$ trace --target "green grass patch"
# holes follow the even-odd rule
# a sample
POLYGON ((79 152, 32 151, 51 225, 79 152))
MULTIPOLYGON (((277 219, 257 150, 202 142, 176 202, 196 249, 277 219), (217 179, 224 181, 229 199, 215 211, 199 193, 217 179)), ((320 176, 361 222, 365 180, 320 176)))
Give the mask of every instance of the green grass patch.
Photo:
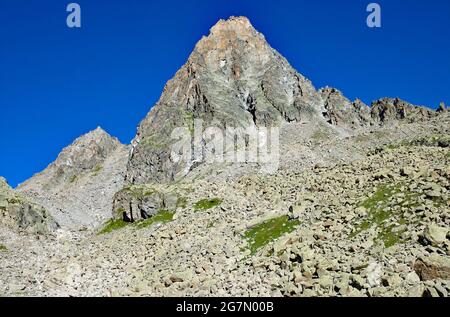
POLYGON ((143 145, 150 148, 161 149, 169 147, 170 144, 169 144, 167 140, 165 140, 163 136, 154 134, 154 135, 149 136, 145 137, 142 141, 142 145, 143 145))
POLYGON ((155 223, 166 223, 172 221, 174 216, 175 212, 166 210, 160 210, 157 214, 145 220, 141 220, 131 223, 126 222, 121 219, 114 219, 110 220, 106 223, 104 227, 98 234, 104 234, 109 233, 116 230, 121 229, 129 225, 136 227, 137 229, 141 229, 150 226, 155 223))
POLYGON ((166 210, 160 210, 159 212, 150 218, 136 223, 137 228, 140 229, 150 226, 155 223, 166 223, 172 221, 174 216, 175 212, 166 210))
POLYGON ((92 171, 93 175, 96 176, 102 171, 103 167, 104 166, 98 165, 94 167, 92 171))
POLYGON ((311 137, 312 139, 317 141, 324 140, 328 140, 330 138, 330 134, 322 130, 316 130, 311 137))
POLYGON ((3 245, 0 244, 0 252, 3 251, 7 251, 7 248, 3 245))
POLYGON ((134 185, 128 186, 123 189, 124 190, 133 197, 137 199, 141 199, 145 197, 150 196, 158 192, 155 189, 149 185, 134 185))
POLYGON ((111 219, 106 223, 104 227, 99 233, 100 234, 104 234, 112 232, 112 231, 120 229, 130 224, 126 222, 121 219, 111 219))
POLYGON ((23 203, 23 201, 21 197, 18 196, 14 196, 10 198, 7 198, 7 202, 10 204, 19 204, 23 203))
POLYGON ((188 128, 191 135, 192 137, 194 134, 194 125, 195 119, 193 113, 186 111, 183 115, 184 120, 186 123, 188 128))
POLYGON ((401 237, 405 230, 396 230, 398 225, 402 225, 406 223, 404 216, 399 210, 402 207, 413 208, 419 205, 417 198, 420 194, 409 191, 401 184, 387 184, 379 187, 374 194, 359 204, 368 211, 368 215, 364 219, 349 236, 350 239, 367 230, 375 226, 378 233, 374 241, 383 243, 386 249, 398 243, 404 242, 401 237))
POLYGON ((219 205, 222 203, 222 200, 218 198, 213 198, 211 199, 205 199, 201 200, 194 204, 194 210, 197 211, 210 209, 219 205))
POLYGON ((285 234, 293 231, 300 223, 298 220, 290 220, 288 216, 284 215, 279 217, 268 220, 256 225, 249 229, 244 233, 244 237, 248 244, 248 248, 250 249, 251 255, 255 254, 258 250, 273 241, 285 234))
POLYGON ((179 197, 177 200, 176 206, 182 208, 186 208, 187 204, 187 198, 185 197, 179 197))
POLYGON ((70 183, 72 183, 76 182, 77 178, 78 178, 77 175, 72 175, 69 180, 70 183))

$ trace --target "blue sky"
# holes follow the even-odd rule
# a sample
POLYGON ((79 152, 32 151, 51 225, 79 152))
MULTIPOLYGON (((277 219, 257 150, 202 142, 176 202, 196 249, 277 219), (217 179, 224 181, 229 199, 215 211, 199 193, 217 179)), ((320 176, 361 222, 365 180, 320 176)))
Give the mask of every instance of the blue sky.
POLYGON ((133 138, 138 124, 158 99, 165 84, 184 63, 198 40, 205 35, 218 19, 236 15, 246 15, 258 31, 263 33, 271 45, 287 58, 296 69, 311 80, 317 88, 328 85, 339 88, 350 100, 358 97, 367 103, 384 96, 399 97, 416 104, 421 104, 436 108, 441 100, 450 105, 450 0, 398 0, 378 1, 382 8, 382 29, 371 29, 366 26, 366 5, 372 1, 355 0, 273 1, 194 0, 190 1, 96 0, 78 0, 82 10, 82 29, 69 29, 66 25, 66 6, 72 1, 54 0, 0 0, 0 173, 14 186, 40 171, 56 158, 61 149, 69 144, 77 137, 99 126, 126 143, 133 138))

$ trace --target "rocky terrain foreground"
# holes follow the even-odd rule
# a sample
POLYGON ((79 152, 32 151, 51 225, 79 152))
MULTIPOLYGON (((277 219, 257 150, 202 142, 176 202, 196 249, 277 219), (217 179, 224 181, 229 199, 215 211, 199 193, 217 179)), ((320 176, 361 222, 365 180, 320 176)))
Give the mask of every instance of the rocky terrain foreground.
POLYGON ((200 40, 187 62, 166 86, 160 100, 141 123, 131 146, 124 145, 99 128, 81 137, 62 151, 54 164, 13 190, 0 178, 0 296, 377 296, 448 297, 450 291, 450 113, 442 103, 438 111, 413 105, 398 98, 383 98, 368 106, 359 100, 349 101, 338 89, 327 87, 316 91, 312 83, 292 68, 242 16, 215 24, 209 36, 200 40), (270 173, 263 170, 258 162, 214 162, 202 160, 209 141, 202 138, 201 150, 175 161, 169 154, 174 143, 169 134, 177 125, 191 127, 198 118, 206 124, 279 128, 280 150, 278 169, 270 173))

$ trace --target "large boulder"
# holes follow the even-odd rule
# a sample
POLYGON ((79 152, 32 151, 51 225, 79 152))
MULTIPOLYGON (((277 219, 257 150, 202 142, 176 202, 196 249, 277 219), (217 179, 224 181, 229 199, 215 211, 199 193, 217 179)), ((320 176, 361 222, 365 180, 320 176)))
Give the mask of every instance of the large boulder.
POLYGON ((443 279, 450 280, 450 257, 446 256, 442 256, 435 254, 433 254, 427 257, 422 257, 416 260, 414 264, 414 268, 417 274, 418 274, 422 281, 438 279, 443 279))
POLYGON ((448 232, 448 228, 442 227, 435 224, 431 224, 426 227, 426 228, 424 232, 424 237, 431 245, 436 246, 446 241, 446 237, 448 232))
POLYGON ((58 225, 44 208, 37 204, 30 202, 21 195, 17 193, 9 186, 4 178, 0 177, 0 224, 9 228, 15 231, 24 231, 29 233, 46 234, 51 232, 58 228, 58 225))

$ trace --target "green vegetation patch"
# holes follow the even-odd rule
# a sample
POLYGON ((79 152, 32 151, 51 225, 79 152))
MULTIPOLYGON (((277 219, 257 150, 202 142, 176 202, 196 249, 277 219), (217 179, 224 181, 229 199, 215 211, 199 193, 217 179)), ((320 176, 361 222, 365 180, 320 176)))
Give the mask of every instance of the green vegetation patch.
POLYGON ((150 196, 158 192, 151 186, 147 185, 131 185, 133 186, 128 186, 123 189, 130 194, 133 197, 137 199, 141 199, 145 197, 150 196))
POLYGON ((104 166, 98 165, 94 167, 92 171, 93 175, 96 176, 102 171, 103 167, 104 166))
POLYGON ((194 210, 197 211, 210 209, 221 204, 222 202, 222 200, 218 198, 213 198, 211 199, 205 199, 201 200, 194 204, 194 210))
POLYGON ((23 202, 22 198, 18 196, 13 196, 15 197, 7 198, 7 202, 10 204, 21 204, 23 202))
POLYGON ((321 130, 316 130, 311 137, 314 140, 320 141, 321 140, 326 140, 330 139, 330 134, 325 131, 321 130))
POLYGON ((157 214, 145 220, 141 220, 131 223, 126 222, 121 219, 114 219, 110 220, 106 223, 104 227, 98 234, 103 234, 111 232, 125 227, 129 225, 132 225, 139 229, 141 229, 150 226, 155 223, 166 223, 172 221, 174 216, 175 212, 166 210, 160 210, 157 214))
POLYGON ((373 195, 362 202, 360 206, 365 208, 369 214, 365 218, 348 237, 352 238, 363 232, 375 226, 378 232, 375 242, 382 242, 386 248, 388 248, 398 243, 404 242, 401 237, 406 230, 398 227, 407 223, 400 209, 401 207, 412 208, 419 206, 417 199, 420 194, 407 190, 403 184, 387 184, 379 187, 373 195))
POLYGON ((120 229, 128 225, 129 223, 126 222, 121 219, 111 219, 106 223, 104 227, 99 233, 100 234, 104 234, 112 232, 112 231, 120 229))
POLYGON ((3 245, 0 244, 0 252, 3 251, 7 251, 7 248, 3 245))
POLYGON ((268 220, 256 225, 249 229, 244 233, 244 237, 247 242, 252 255, 254 254, 261 248, 285 234, 292 232, 300 223, 298 220, 290 220, 288 216, 284 215, 279 217, 268 220))
POLYGON ((170 144, 168 142, 162 135, 158 135, 154 134, 146 137, 142 140, 142 145, 143 145, 150 148, 161 149, 169 147, 170 144))
POLYGON ((182 208, 186 208, 187 202, 187 198, 185 197, 179 197, 177 200, 176 206, 182 208))
POLYGON ((136 223, 137 228, 140 229, 150 226, 155 223, 166 223, 172 221, 174 216, 175 212, 166 210, 160 210, 159 212, 150 218, 136 223))
POLYGON ((69 180, 70 183, 72 183, 76 182, 77 178, 78 178, 77 175, 72 175, 69 180))
POLYGON ((184 121, 187 123, 187 126, 192 137, 194 134, 194 125, 195 119, 193 113, 186 111, 183 114, 184 121))

